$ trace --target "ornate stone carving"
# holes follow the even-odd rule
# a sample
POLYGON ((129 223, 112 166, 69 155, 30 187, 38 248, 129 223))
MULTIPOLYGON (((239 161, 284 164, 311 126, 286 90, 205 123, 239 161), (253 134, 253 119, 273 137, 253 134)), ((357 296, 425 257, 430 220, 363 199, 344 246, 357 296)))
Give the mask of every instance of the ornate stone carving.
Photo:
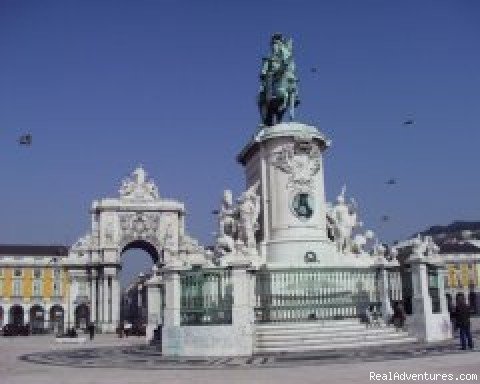
POLYGON ((83 250, 89 249, 90 248, 94 246, 94 242, 92 237, 90 233, 89 233, 79 239, 72 247, 72 251, 83 250))
POLYGON ((137 167, 131 175, 122 181, 122 184, 119 190, 120 198, 127 200, 137 200, 141 201, 150 200, 155 200, 159 198, 158 190, 156 186, 153 181, 147 180, 147 176, 146 171, 141 167, 137 167))
POLYGON ((320 149, 311 141, 307 142, 301 142, 285 144, 279 150, 274 152, 271 159, 271 163, 276 167, 289 175, 287 184, 287 188, 293 188, 303 190, 309 190, 313 188, 313 176, 318 173, 321 167, 320 156, 320 149))
POLYGON ((150 241, 154 244, 158 244, 158 235, 160 216, 156 213, 123 213, 119 215, 120 228, 122 232, 121 238, 121 242, 125 244, 130 241, 142 239, 150 241))
POLYGON ((328 207, 327 212, 327 229, 336 244, 338 252, 343 253, 353 252, 358 254, 363 252, 363 248, 366 244, 368 240, 372 239, 374 235, 372 231, 367 230, 364 234, 353 234, 354 230, 363 226, 363 223, 358 220, 357 205, 356 201, 352 198, 349 203, 346 203, 345 198, 346 186, 343 186, 341 192, 337 197, 335 205, 328 207))
POLYGON ((233 198, 231 190, 225 190, 224 192, 222 201, 220 209, 218 213, 218 219, 219 231, 218 231, 216 244, 218 249, 226 253, 231 252, 234 248, 234 237, 237 230, 237 224, 235 208, 233 202, 233 198))
POLYGON ((411 240, 412 250, 412 256, 417 258, 430 257, 439 253, 440 247, 434 242, 432 236, 427 236, 423 237, 419 234, 411 240))
POLYGON ((219 229, 217 236, 215 250, 220 257, 229 254, 235 253, 239 254, 252 255, 257 253, 255 235, 258 228, 258 220, 260 212, 260 196, 256 194, 260 183, 258 181, 240 195, 237 201, 239 203, 234 207, 231 192, 225 190, 221 207, 219 211, 219 229))
POLYGON ((257 195, 256 191, 259 185, 258 181, 240 195, 238 208, 239 214, 239 237, 248 250, 256 250, 255 233, 258 228, 258 219, 260 212, 260 196, 257 195))

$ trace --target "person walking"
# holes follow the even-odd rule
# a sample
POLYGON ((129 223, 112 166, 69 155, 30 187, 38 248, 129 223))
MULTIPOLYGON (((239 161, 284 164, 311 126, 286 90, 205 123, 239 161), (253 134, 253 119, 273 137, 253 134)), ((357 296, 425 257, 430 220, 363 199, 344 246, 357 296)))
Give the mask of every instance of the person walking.
POLYGON ((94 338, 95 334, 95 326, 93 322, 90 322, 88 326, 88 329, 91 342, 94 338))
POLYGON ((393 311, 392 320, 391 320, 396 330, 398 331, 404 328, 406 319, 406 316, 404 308, 402 303, 398 302, 396 302, 393 311))
POLYGON ((455 314, 456 325, 459 330, 460 339, 461 345, 461 350, 466 350, 467 342, 469 349, 473 349, 473 340, 471 331, 470 312, 470 307, 466 304, 464 295, 458 295, 457 300, 455 314))

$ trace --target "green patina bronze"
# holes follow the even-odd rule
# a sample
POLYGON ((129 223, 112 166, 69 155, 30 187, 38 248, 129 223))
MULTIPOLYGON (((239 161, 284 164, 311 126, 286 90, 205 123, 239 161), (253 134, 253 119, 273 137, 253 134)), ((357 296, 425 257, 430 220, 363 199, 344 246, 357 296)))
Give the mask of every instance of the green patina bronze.
POLYGON ((293 57, 293 44, 292 39, 285 39, 281 34, 277 33, 272 36, 270 44, 271 49, 271 53, 270 57, 263 58, 262 68, 260 75, 261 84, 258 96, 258 104, 262 121, 264 125, 271 126, 281 122, 287 109, 291 120, 294 118, 294 109, 299 105, 297 82, 298 82, 295 74, 295 65, 293 57))

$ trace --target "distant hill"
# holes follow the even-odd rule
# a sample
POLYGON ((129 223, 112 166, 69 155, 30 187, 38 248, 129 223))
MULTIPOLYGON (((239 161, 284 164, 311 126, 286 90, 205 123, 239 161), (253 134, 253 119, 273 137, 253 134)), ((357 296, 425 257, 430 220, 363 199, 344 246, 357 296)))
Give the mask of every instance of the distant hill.
POLYGON ((440 245, 440 253, 480 253, 480 221, 455 221, 452 223, 445 226, 437 225, 419 233, 424 236, 432 236, 436 244, 440 245))
POLYGON ((453 236, 457 235, 461 235, 465 231, 470 231, 472 235, 476 235, 480 236, 480 221, 455 221, 449 225, 443 226, 437 225, 431 227, 425 231, 421 232, 422 235, 427 235, 434 236, 443 234, 453 236))

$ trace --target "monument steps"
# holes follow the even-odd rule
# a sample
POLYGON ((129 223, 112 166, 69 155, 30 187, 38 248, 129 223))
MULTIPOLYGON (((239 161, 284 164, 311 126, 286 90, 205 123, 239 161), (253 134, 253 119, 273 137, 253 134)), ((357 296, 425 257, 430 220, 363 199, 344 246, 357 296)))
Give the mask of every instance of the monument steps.
MULTIPOLYGON (((287 331, 286 330, 277 333, 273 332, 257 332, 257 339, 264 341, 269 340, 274 340, 280 337, 287 339, 292 338, 309 338, 313 335, 316 339, 325 338, 332 338, 332 333, 326 330, 318 332, 314 332, 306 330, 292 331, 287 331)), ((384 335, 403 335, 402 331, 394 332, 387 328, 383 328, 379 329, 350 330, 335 330, 334 333, 335 338, 342 337, 358 337, 365 336, 376 337, 384 335)))
POLYGON ((406 331, 398 331, 394 328, 383 325, 379 327, 367 327, 356 320, 350 321, 339 321, 300 323, 266 324, 261 324, 256 326, 255 337, 255 353, 284 352, 291 352, 353 348, 404 343, 412 343, 417 342, 417 338, 409 336, 406 331))

